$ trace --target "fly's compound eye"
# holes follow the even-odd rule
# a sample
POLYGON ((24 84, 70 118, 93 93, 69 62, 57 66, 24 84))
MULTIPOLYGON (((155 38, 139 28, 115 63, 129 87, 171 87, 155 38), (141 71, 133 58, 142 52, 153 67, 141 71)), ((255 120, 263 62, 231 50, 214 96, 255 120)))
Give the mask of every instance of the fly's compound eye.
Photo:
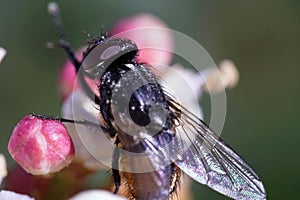
POLYGON ((114 62, 118 62, 131 61, 137 54, 138 49, 137 48, 136 44, 132 41, 128 39, 112 38, 108 39, 107 39, 100 43, 90 51, 84 59, 82 63, 82 67, 84 71, 91 75, 100 74, 98 73, 103 73, 106 68, 111 64, 114 62))
POLYGON ((100 55, 100 59, 103 60, 107 60, 113 56, 117 55, 120 51, 121 53, 121 47, 116 45, 117 46, 113 46, 109 47, 103 51, 104 52, 100 55))

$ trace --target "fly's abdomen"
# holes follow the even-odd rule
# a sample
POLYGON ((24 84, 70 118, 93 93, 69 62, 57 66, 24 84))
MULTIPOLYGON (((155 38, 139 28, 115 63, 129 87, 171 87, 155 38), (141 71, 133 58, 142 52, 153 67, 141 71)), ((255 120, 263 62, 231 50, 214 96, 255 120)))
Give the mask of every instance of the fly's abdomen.
POLYGON ((128 197, 131 199, 142 200, 167 200, 170 195, 169 193, 170 189, 170 184, 172 176, 172 165, 168 165, 163 169, 151 172, 141 173, 122 173, 123 177, 127 180, 127 184, 126 182, 128 193, 128 197))

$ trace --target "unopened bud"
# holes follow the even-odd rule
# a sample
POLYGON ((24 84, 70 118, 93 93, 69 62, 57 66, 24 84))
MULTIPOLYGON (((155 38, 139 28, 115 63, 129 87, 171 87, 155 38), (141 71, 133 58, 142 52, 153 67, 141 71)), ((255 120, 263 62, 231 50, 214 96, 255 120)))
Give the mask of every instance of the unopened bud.
POLYGON ((52 120, 31 115, 24 117, 17 125, 14 129, 8 144, 8 151, 16 162, 27 172, 36 175, 43 175, 56 172, 69 165, 73 158, 75 152, 73 144, 65 126, 60 122, 56 120, 52 120))

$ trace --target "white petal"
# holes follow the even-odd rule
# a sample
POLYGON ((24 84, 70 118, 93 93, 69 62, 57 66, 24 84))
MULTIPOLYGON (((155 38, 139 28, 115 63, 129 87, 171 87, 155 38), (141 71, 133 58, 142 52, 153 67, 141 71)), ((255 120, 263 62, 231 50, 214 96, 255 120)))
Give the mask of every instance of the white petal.
POLYGON ((204 80, 199 73, 194 72, 178 64, 163 70, 161 83, 167 91, 174 95, 175 99, 181 104, 196 115, 201 118, 203 118, 203 114, 198 102, 201 97, 202 93, 202 87, 204 83, 204 80))
POLYGON ((0 47, 0 63, 1 63, 7 52, 6 51, 4 48, 0 47))
POLYGON ((4 177, 6 177, 7 173, 7 169, 6 162, 5 158, 3 154, 0 154, 0 185, 4 177))
POLYGON ((79 193, 68 200, 97 200, 102 199, 107 200, 105 199, 114 200, 126 200, 125 198, 107 191, 103 190, 88 190, 79 193))
POLYGON ((204 71, 205 83, 203 89, 208 92, 213 93, 217 93, 225 89, 226 88, 234 88, 237 84, 239 80, 239 73, 235 65, 232 61, 228 60, 223 60, 219 65, 218 69, 216 68, 209 68, 204 71))
POLYGON ((0 199, 3 200, 34 200, 34 198, 32 198, 27 195, 20 194, 10 191, 6 190, 2 190, 1 192, 0 190, 0 199))

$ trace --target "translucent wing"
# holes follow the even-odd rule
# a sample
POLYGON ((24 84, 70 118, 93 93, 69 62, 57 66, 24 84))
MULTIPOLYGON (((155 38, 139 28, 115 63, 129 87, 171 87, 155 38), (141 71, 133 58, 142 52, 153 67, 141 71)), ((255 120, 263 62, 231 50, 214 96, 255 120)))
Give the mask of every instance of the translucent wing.
POLYGON ((177 137, 179 137, 184 150, 180 158, 174 162, 178 167, 192 178, 198 182, 204 184, 217 191, 225 195, 234 199, 245 200, 256 199, 266 199, 266 194, 262 183, 259 178, 249 165, 236 153, 219 138, 205 123, 187 110, 171 99, 168 99, 171 110, 175 113, 177 113, 179 125, 177 129, 177 137))

